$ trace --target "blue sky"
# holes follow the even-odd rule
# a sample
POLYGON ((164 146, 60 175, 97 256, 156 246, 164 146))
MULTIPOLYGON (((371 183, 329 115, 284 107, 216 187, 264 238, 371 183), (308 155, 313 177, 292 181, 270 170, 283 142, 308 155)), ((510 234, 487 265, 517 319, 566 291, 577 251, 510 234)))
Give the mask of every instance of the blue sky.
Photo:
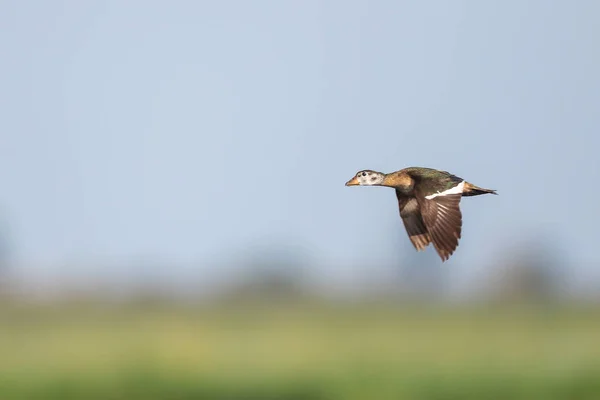
MULTIPOLYGON (((173 2, 71 1, 0 2, 0 88, 0 182, 0 216, 13 247, 13 256, 23 268, 50 269, 73 260, 111 263, 143 257, 186 263, 215 260, 243 254, 257 246, 288 243, 310 253, 334 280, 350 273, 344 265, 396 260, 399 252, 410 251, 392 190, 381 188, 346 188, 343 183, 358 170, 366 168, 389 172, 413 165, 445 169, 478 185, 497 189, 500 194, 463 200, 464 228, 460 247, 449 262, 458 273, 473 271, 503 256, 504 249, 530 237, 549 239, 574 266, 574 274, 593 274, 600 261, 597 248, 600 113, 600 52, 598 48, 600 3, 589 1, 451 1, 273 1, 173 2)), ((212 274, 210 263, 205 263, 203 273, 212 274)))

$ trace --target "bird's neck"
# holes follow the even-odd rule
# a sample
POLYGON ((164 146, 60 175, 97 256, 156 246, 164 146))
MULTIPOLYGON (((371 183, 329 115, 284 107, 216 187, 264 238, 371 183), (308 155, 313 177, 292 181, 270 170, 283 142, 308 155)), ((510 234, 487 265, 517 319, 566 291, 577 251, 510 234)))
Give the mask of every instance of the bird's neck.
POLYGON ((406 174, 390 173, 391 174, 386 174, 382 183, 382 186, 392 187, 406 191, 410 191, 414 185, 414 182, 412 178, 406 174))

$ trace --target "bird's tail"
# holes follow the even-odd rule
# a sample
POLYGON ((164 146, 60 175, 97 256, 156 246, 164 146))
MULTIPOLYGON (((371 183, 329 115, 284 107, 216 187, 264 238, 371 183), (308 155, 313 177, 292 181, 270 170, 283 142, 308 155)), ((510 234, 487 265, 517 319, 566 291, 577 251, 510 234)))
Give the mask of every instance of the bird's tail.
POLYGON ((463 191, 462 196, 474 196, 486 194, 492 194, 497 195, 497 194, 496 190, 482 188, 467 182, 465 182, 464 190, 463 191))

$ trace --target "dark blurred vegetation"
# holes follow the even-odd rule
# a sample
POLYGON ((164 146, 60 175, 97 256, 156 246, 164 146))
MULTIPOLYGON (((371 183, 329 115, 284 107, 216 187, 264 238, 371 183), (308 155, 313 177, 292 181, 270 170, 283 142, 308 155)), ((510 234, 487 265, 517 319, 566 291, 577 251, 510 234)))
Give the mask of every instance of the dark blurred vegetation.
POLYGON ((333 298, 311 286, 306 278, 309 260, 287 252, 249 257, 240 278, 210 298, 176 297, 159 290, 156 284, 125 297, 111 298, 109 292, 63 291, 59 297, 36 298, 13 290, 4 295, 0 307, 0 399, 345 399, 600 399, 600 307, 594 302, 564 295, 563 262, 544 249, 529 245, 524 249, 507 249, 509 255, 482 284, 486 289, 468 300, 451 301, 445 291, 447 271, 435 268, 432 255, 426 254, 423 260, 411 256, 399 261, 396 277, 366 295, 333 298))
POLYGON ((6 304, 2 308, 3 327, 0 336, 0 396, 4 399, 197 399, 399 399, 596 399, 600 393, 600 310, 579 308, 540 309, 524 307, 486 307, 470 308, 401 307, 394 304, 333 304, 301 303, 281 305, 255 302, 200 307, 178 304, 128 304, 112 305, 80 302, 39 306, 6 304))

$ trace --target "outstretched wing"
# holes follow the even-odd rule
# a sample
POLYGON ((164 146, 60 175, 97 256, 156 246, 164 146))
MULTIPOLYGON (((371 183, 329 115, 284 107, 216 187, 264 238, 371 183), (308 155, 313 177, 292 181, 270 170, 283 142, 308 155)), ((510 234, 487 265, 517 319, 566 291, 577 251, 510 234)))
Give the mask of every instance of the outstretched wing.
POLYGON ((405 197, 396 189, 396 195, 398 200, 400 215, 410 240, 414 246, 418 251, 422 251, 428 246, 431 241, 431 239, 423 220, 417 199, 413 197, 405 197))
POLYGON ((436 250, 442 261, 446 261, 450 257, 457 247, 461 235, 462 221, 462 217, 459 205, 462 195, 462 191, 458 193, 453 193, 449 190, 447 194, 442 193, 426 197, 417 193, 416 197, 423 221, 436 250))

